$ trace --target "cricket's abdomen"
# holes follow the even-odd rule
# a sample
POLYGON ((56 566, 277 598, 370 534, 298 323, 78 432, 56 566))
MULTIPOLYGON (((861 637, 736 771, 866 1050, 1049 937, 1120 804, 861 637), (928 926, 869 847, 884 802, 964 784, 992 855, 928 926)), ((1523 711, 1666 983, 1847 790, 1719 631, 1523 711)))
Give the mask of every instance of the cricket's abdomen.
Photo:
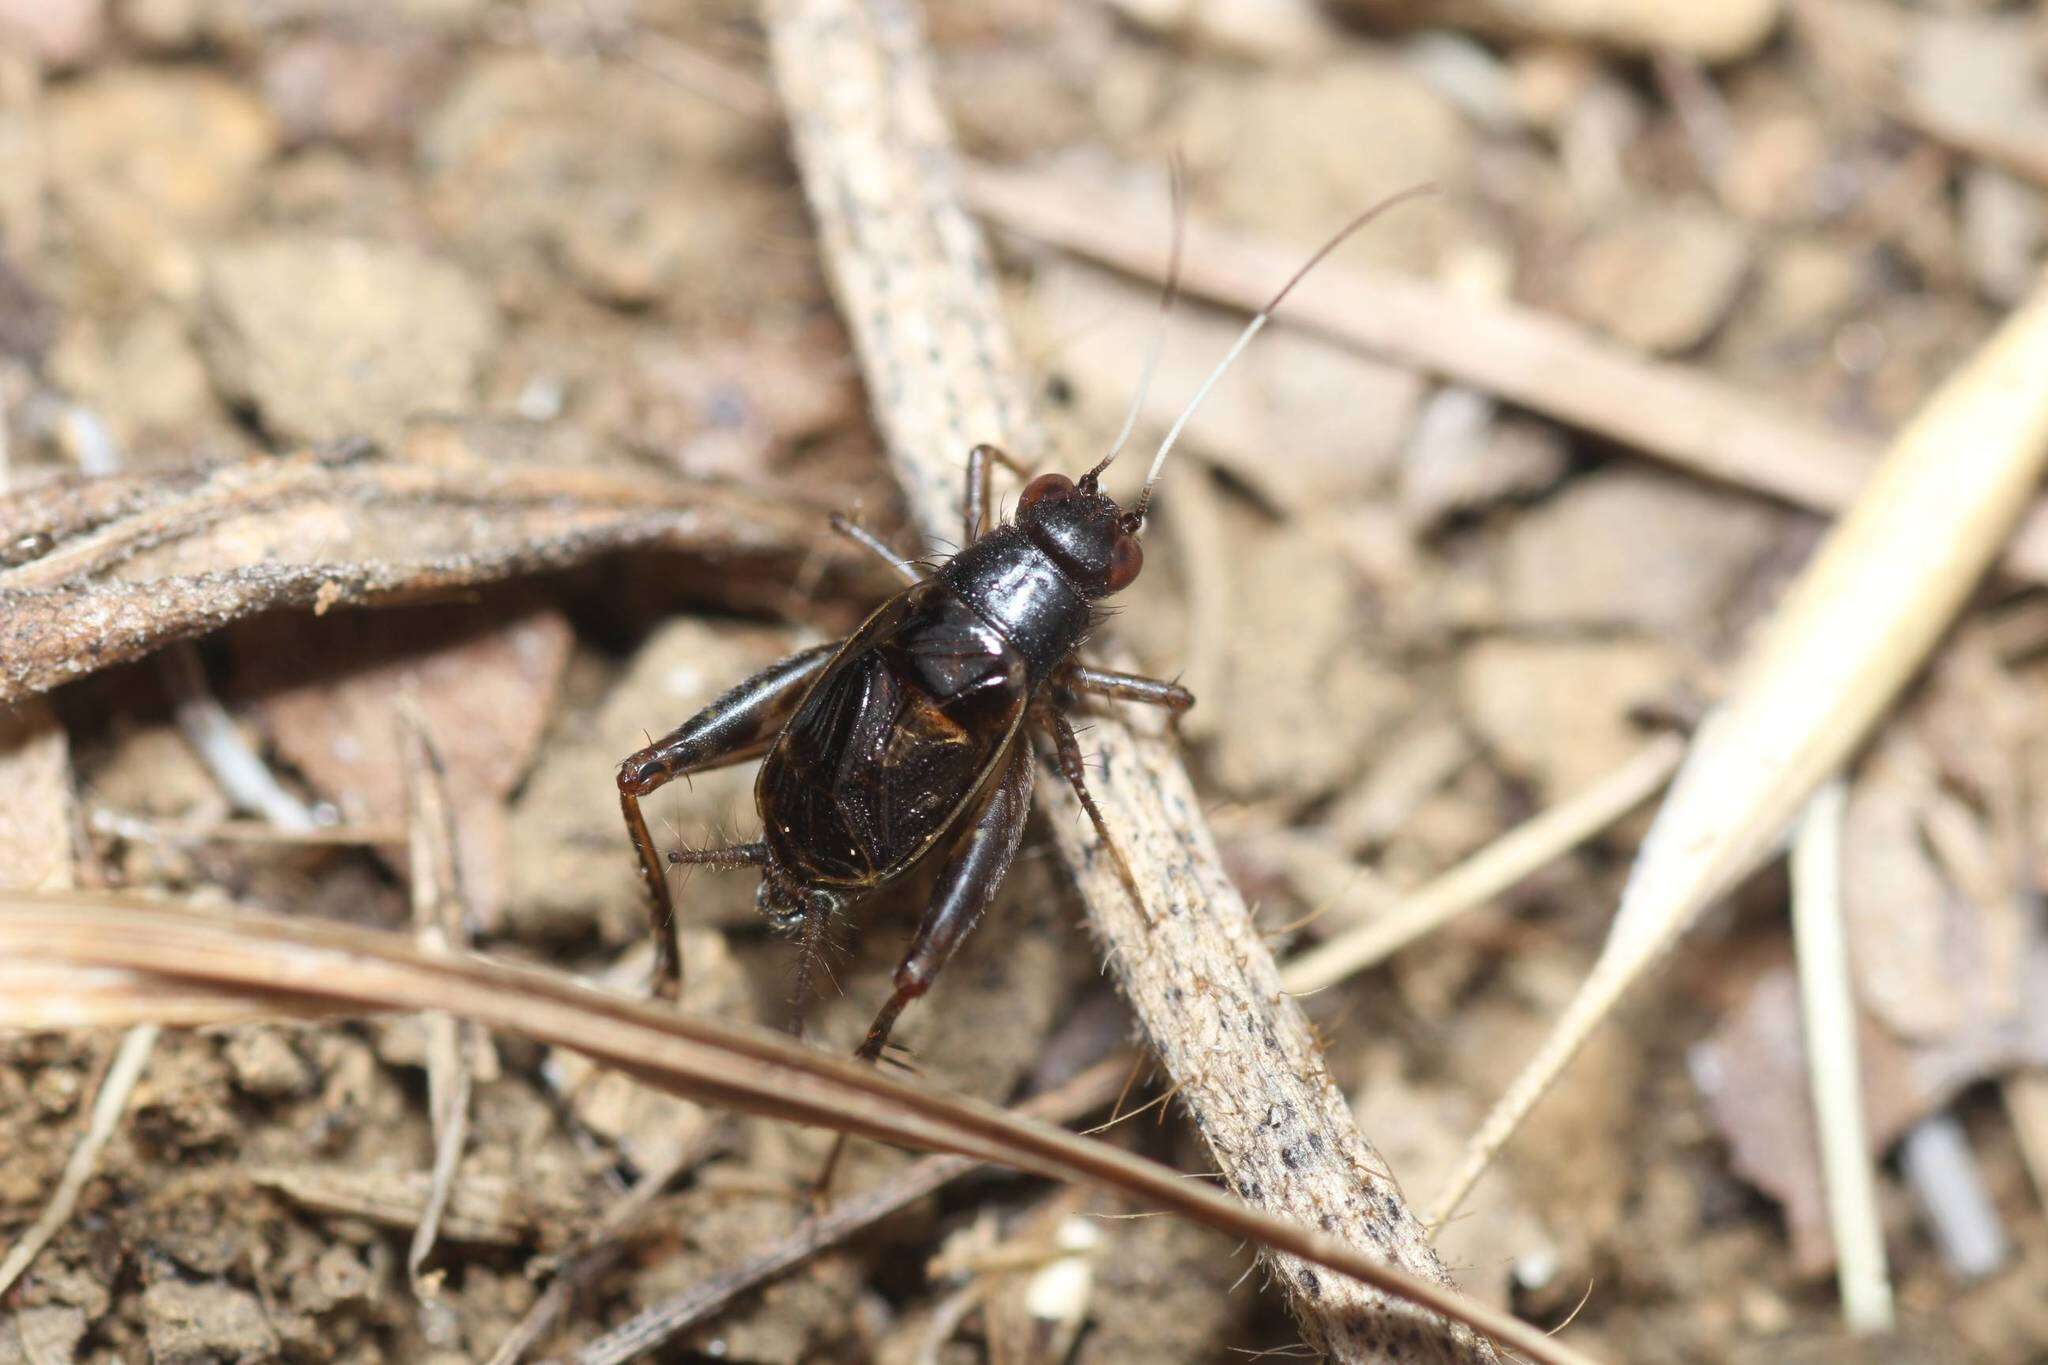
POLYGON ((765 757, 755 790, 766 839, 785 874, 812 884, 872 889, 908 870, 968 810, 1015 743, 1030 696, 1028 664, 1003 635, 946 583, 936 578, 906 589, 871 616, 822 674, 765 757))

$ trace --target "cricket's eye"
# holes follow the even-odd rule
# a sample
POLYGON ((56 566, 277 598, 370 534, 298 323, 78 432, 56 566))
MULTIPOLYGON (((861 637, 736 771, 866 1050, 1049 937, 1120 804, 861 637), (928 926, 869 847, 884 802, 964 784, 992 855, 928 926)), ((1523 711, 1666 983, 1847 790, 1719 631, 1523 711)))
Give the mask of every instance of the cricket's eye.
POLYGON ((1138 577, 1143 565, 1143 549, 1136 535, 1126 533, 1119 535, 1112 551, 1106 581, 1108 593, 1120 592, 1127 587, 1138 577))
POLYGON ((1044 500, 1061 501, 1073 496, 1076 490, 1073 481, 1063 474, 1047 473, 1034 478, 1024 489, 1020 498, 1020 509, 1030 508, 1044 500))

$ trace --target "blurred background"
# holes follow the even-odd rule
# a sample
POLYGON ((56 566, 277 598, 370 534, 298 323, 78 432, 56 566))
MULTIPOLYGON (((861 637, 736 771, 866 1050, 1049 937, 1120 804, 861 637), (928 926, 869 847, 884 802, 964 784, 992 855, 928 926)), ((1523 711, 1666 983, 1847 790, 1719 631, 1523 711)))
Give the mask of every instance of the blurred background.
MULTIPOLYGON (((1609 782, 1718 696, 1741 642, 1818 540, 1828 499, 2038 281, 2048 220, 2048 10, 1979 0, 1743 0, 1680 7, 1648 0, 945 0, 924 7, 932 56, 1054 447, 1030 457, 1077 472, 1114 436, 1160 313, 1170 162, 1183 163, 1193 273, 1233 273, 1256 300, 1359 209, 1424 181, 1437 191, 1372 223, 1297 295, 1318 327, 1271 327, 1200 412, 1162 486, 1145 572, 1110 629, 1201 698, 1182 735, 1227 859, 1283 958, 1359 928, 1544 809, 1609 782), (1701 433, 1760 413, 1814 439, 1700 458, 1701 433), (1077 221, 1123 243, 1121 265, 1060 232, 1077 221), (1331 321, 1332 299, 1353 302, 1365 345, 1331 321)), ((487 457, 788 491, 795 506, 845 509, 912 549, 789 161, 759 16, 744 3, 231 0, 0 0, 0 481, 167 470, 362 437, 402 453, 452 439, 487 457)), ((1840 1324, 1779 870, 1731 897, 1566 1074, 1440 1243, 1462 1286, 1615 1361, 2027 1361, 2048 1357, 2048 957, 2042 911, 2048 612, 2025 576, 1996 577, 1853 774, 1844 895, 1897 1330, 1853 1339, 1840 1324)), ((439 1298, 423 1309, 404 1276, 404 1207, 433 1153, 416 1023, 167 1034, 74 1217, 0 1307, 0 1359, 486 1359, 536 1301, 543 1264, 649 1170, 676 1178, 543 1343, 564 1350, 784 1229, 825 1138, 656 1098, 524 1043, 485 1047, 464 1174, 502 1201, 438 1253, 439 1298)), ((634 556, 421 608, 253 620, 208 639, 201 663, 247 745, 319 820, 388 831, 407 816, 396 697, 413 695, 446 750, 470 929, 487 951, 632 981, 644 922, 610 776, 617 761, 758 666, 848 628, 888 585, 835 574, 705 574, 634 556)), ((666 1347, 674 1360, 1221 1361, 1295 1350, 1297 1335, 1241 1245, 1025 1181, 982 1179, 922 1201, 666 1347), (1040 1333, 1026 1289, 1078 1225, 1098 1241, 1071 1322, 1040 1333)), ((1338 1082, 1412 1200, 1426 1201, 1597 953, 1645 817, 1636 813, 1415 942, 1305 999, 1338 1082)), ((77 817, 54 842, 0 795, 0 871, 404 926, 404 860, 390 847, 216 838, 238 815, 183 735, 155 671, 137 664, 56 693, 77 817)), ((983 929, 901 1031, 929 1078, 1001 1100, 1130 1031, 1040 829, 983 929)), ((72 1149, 110 1040, 85 1033, 0 1040, 0 1231, 32 1221, 72 1149)), ((682 889, 692 1010, 782 1024, 792 950, 760 929, 749 875, 701 874, 682 889)), ((913 889, 845 933, 815 1036, 849 1048, 874 1010, 919 904, 913 889)), ((1146 453, 1244 322, 1212 299, 1177 307, 1139 425, 1146 453)), ((671 786, 650 804, 664 843, 752 834, 750 769, 671 786)), ((1166 1103, 1114 1138, 1200 1173, 1212 1162, 1166 1103)), ((904 1158, 857 1144, 848 1183, 876 1180, 904 1158)))

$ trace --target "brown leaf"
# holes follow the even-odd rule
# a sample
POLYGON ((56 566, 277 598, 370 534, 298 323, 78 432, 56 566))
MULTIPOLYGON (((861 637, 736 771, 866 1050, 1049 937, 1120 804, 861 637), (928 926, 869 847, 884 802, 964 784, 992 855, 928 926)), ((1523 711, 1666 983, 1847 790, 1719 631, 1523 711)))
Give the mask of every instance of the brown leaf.
POLYGON ((2012 1016, 2017 1010, 2020 963, 2030 938, 2021 907, 2021 762, 2032 741, 2031 709, 1981 631, 1960 632, 1906 712, 1883 732, 1864 765, 1850 798, 1844 837, 1843 897, 1859 999, 1890 1028, 1907 1040, 1938 1042, 1990 1015, 2012 1016))
POLYGON ((388 826, 402 823, 406 813, 406 777, 400 735, 399 698, 410 695, 443 763, 455 822, 463 895, 481 928, 496 925, 507 858, 504 803, 523 774, 544 731, 571 643, 571 629, 562 614, 546 607, 513 604, 499 607, 450 606, 375 615, 349 614, 324 621, 288 617, 236 635, 237 691, 257 695, 259 711, 274 747, 355 825, 388 826))
POLYGON ((454 431, 431 431, 408 442, 404 459, 364 452, 310 453, 174 473, 45 486, 0 501, 0 594, 0 703, 10 702, 262 611, 418 600, 459 588, 573 565, 619 550, 669 550, 717 561, 726 572, 792 568, 804 557, 832 569, 852 561, 824 532, 824 511, 785 491, 759 493, 708 484, 481 460, 454 431))
MULTIPOLYGON (((1707 1096, 1715 1123, 1732 1146, 1736 1172, 1784 1206, 1796 1266, 1804 1275, 1824 1275, 1834 1262, 1806 1064, 1796 974, 1788 960, 1764 969, 1712 1038, 1694 1051, 1693 1072, 1707 1096)), ((2048 1065, 2048 948, 2036 947, 2024 966, 2027 1008, 2015 1017, 1980 1013, 1936 1043, 1908 1044, 1864 1013, 1858 1040, 1866 1123, 1874 1159, 1915 1123, 1945 1106, 1959 1090, 1979 1079, 2022 1065, 2048 1065)))

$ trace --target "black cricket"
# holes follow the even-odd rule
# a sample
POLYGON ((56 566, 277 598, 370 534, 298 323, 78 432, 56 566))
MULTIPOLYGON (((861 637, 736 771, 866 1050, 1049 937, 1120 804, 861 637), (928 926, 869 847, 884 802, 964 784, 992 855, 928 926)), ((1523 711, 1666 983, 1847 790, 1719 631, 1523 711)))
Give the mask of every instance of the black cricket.
MULTIPOLYGON (((1086 693, 1185 711, 1195 698, 1175 683, 1084 666, 1075 656, 1100 615, 1099 602, 1131 585, 1142 568, 1141 532, 1157 475, 1189 416, 1296 284, 1347 236, 1412 191, 1383 201, 1345 226, 1305 263, 1246 328, 1168 432, 1134 506, 1125 511, 1099 484, 1133 427, 1160 346, 1156 336, 1122 433, 1105 458, 1077 480, 1047 472, 1026 483, 1012 523, 991 526, 991 463, 1027 473, 994 446, 979 445, 967 456, 963 547, 928 574, 843 517, 833 527, 886 560, 907 584, 846 640, 801 651, 739 684, 670 734, 626 759, 617 774, 622 807, 647 893, 657 949, 656 991, 672 999, 681 981, 672 898, 639 801, 675 778, 761 756, 755 795, 764 837, 728 847, 672 850, 670 862, 762 871, 757 904, 772 926, 798 939, 797 1026, 832 921, 930 857, 943 858, 932 899, 894 975, 894 989, 855 1055, 870 1062, 881 1056, 900 1011, 924 993, 987 908, 1016 854, 1031 805, 1034 771, 1030 732, 1043 732, 1134 902, 1144 909, 1141 893, 1086 786, 1082 753, 1062 706, 1086 693)), ((1179 213, 1163 309, 1171 309, 1179 254, 1179 213)))

